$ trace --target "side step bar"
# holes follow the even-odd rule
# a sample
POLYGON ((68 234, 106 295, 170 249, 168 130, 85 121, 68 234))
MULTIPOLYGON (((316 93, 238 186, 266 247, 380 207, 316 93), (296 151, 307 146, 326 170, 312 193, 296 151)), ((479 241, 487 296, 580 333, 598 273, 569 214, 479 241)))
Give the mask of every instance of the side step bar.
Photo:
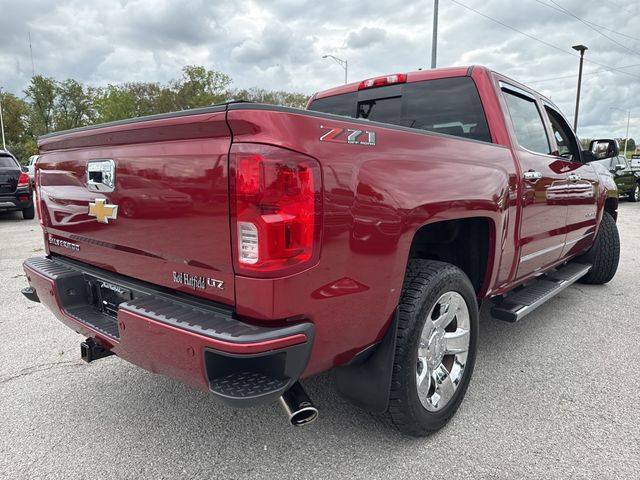
POLYGON ((575 282, 590 271, 591 265, 578 263, 569 263, 554 271, 548 273, 538 278, 534 282, 511 293, 504 297, 492 307, 491 313, 494 318, 510 322, 516 322, 575 282))

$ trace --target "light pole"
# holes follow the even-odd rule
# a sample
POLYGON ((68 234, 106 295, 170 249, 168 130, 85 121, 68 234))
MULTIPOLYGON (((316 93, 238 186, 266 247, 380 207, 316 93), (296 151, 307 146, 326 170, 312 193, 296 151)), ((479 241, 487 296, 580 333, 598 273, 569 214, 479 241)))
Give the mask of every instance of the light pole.
POLYGON ((325 54, 322 58, 331 58, 343 68, 345 73, 345 78, 344 83, 347 84, 348 78, 348 61, 339 58, 329 54, 325 54))
POLYGON ((630 110, 627 110, 621 109, 617 107, 610 107, 610 109, 615 110, 623 111, 624 112, 626 111, 628 115, 627 116, 627 125, 625 139, 624 150, 624 154, 626 157, 628 139, 629 137, 630 114, 630 110))
POLYGON ((3 119, 2 110, 2 87, 0 87, 0 129, 2 133, 2 142, 3 150, 6 150, 5 135, 3 119))
POLYGON ((577 132, 579 105, 581 89, 581 84, 583 65, 583 61, 584 53, 588 48, 583 45, 575 45, 571 47, 575 50, 580 52, 580 58, 578 79, 577 92, 575 111, 574 122, 574 132, 577 132))
POLYGON ((437 40, 438 18, 438 4, 439 4, 438 0, 434 0, 433 26, 432 39, 431 69, 436 68, 437 46, 437 40))

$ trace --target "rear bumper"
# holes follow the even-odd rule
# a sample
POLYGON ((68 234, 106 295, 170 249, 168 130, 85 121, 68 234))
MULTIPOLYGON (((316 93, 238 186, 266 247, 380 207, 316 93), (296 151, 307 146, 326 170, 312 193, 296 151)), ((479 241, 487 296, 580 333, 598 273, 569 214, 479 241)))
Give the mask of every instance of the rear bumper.
POLYGON ((163 374, 200 389, 208 390, 223 401, 234 406, 250 406, 274 400, 295 383, 306 367, 312 347, 314 330, 312 323, 306 322, 274 328, 248 324, 237 319, 232 309, 157 287, 81 263, 57 257, 34 257, 25 261, 23 265, 30 287, 28 298, 43 303, 66 325, 127 361, 153 372, 163 374), (131 299, 118 304, 115 314, 104 313, 101 308, 101 293, 105 284, 110 288, 118 288, 130 293, 131 299))
POLYGON ((14 193, 7 194, 5 193, 0 194, 0 211, 8 211, 25 209, 31 207, 33 202, 32 195, 28 188, 20 188, 14 193))

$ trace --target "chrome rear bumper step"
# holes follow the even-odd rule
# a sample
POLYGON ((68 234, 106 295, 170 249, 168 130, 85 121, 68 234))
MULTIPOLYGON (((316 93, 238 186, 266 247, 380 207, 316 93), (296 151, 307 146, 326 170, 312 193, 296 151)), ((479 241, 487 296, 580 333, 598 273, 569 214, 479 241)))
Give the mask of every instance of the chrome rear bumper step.
POLYGON ((578 280, 590 271, 591 265, 579 263, 569 263, 553 271, 541 276, 532 283, 513 292, 504 297, 491 308, 491 313, 494 318, 510 322, 516 322, 578 280))

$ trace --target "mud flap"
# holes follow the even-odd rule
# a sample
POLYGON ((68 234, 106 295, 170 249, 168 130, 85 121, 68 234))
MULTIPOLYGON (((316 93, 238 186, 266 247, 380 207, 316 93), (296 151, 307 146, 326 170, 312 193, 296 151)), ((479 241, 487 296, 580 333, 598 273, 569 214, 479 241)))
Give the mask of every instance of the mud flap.
POLYGON ((387 409, 389 400, 398 324, 399 312, 396 307, 393 318, 381 343, 364 359, 336 369, 335 380, 337 390, 341 395, 352 403, 372 413, 384 413, 387 409))

